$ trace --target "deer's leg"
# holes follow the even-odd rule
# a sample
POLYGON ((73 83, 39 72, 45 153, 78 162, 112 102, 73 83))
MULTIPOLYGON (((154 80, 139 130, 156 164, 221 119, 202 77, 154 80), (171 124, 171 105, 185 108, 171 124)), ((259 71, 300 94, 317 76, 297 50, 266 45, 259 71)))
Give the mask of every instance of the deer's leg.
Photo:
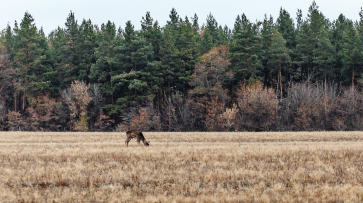
POLYGON ((127 146, 128 148, 128 143, 129 143, 131 139, 129 137, 125 142, 125 143, 127 146))

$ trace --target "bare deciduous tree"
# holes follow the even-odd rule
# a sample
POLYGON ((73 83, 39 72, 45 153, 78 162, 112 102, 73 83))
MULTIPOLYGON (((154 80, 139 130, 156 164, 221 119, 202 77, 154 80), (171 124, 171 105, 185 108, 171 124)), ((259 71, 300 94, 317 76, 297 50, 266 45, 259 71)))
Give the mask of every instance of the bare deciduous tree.
POLYGON ((14 131, 23 131, 27 129, 25 129, 26 121, 25 123, 24 119, 20 113, 21 112, 10 111, 7 115, 7 122, 9 130, 14 131))
POLYGON ((87 105, 91 102, 92 98, 88 91, 89 87, 88 85, 81 81, 76 81, 72 82, 71 87, 67 89, 62 92, 62 97, 63 101, 68 107, 70 111, 71 122, 73 126, 73 129, 77 129, 83 131, 88 131, 88 125, 86 115, 87 109, 87 105))
POLYGON ((232 127, 236 126, 235 129, 236 131, 238 128, 238 122, 236 121, 237 115, 239 111, 239 110, 236 104, 233 104, 232 108, 226 108, 226 111, 222 114, 219 116, 222 121, 221 123, 224 127, 225 130, 229 131, 232 127))
POLYGON ((237 101, 239 109, 239 130, 256 131, 266 131, 270 130, 275 121, 278 108, 278 101, 273 89, 263 89, 263 85, 261 83, 257 83, 253 85, 241 84, 240 88, 237 92, 237 101))

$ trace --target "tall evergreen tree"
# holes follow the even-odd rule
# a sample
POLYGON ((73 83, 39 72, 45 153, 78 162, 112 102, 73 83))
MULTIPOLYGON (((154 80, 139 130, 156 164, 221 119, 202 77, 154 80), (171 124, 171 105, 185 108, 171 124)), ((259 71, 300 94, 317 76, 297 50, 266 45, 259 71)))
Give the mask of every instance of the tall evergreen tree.
POLYGON ((9 24, 8 24, 5 30, 4 36, 5 40, 4 40, 3 44, 5 47, 7 55, 8 53, 9 60, 12 64, 14 61, 14 37, 13 33, 9 24))
MULTIPOLYGON (((316 4, 314 0, 309 8, 307 16, 307 22, 309 23, 310 31, 310 42, 312 46, 312 53, 318 53, 318 46, 319 36, 321 29, 325 29, 323 28, 327 26, 327 21, 324 16, 318 9, 319 8, 316 4)), ((314 59, 312 62, 313 68, 312 72, 315 77, 317 83, 318 77, 318 64, 314 63, 314 59)))
POLYGON ((346 28, 347 22, 347 21, 346 17, 342 14, 340 14, 338 18, 338 19, 333 22, 332 31, 332 44, 335 48, 336 56, 335 55, 336 61, 334 65, 334 77, 338 80, 344 80, 342 77, 341 73, 343 66, 343 43, 344 45, 343 35, 346 28))
POLYGON ((318 65, 318 74, 322 75, 324 79, 324 83, 325 95, 327 91, 327 77, 331 75, 333 70, 332 68, 335 61, 335 51, 334 47, 331 43, 329 38, 327 29, 323 28, 321 28, 318 39, 318 45, 316 49, 314 51, 314 57, 313 59, 314 63, 318 65))
POLYGON ((208 52, 213 46, 213 39, 211 35, 209 30, 204 28, 202 28, 202 31, 200 43, 200 53, 203 54, 208 52))
POLYGON ((261 41, 261 37, 259 35, 259 31, 260 23, 254 24, 250 22, 243 13, 240 23, 238 16, 236 21, 233 36, 233 40, 230 46, 229 59, 230 57, 231 67, 235 73, 235 81, 237 85, 240 81, 260 79, 258 76, 262 68, 260 56, 262 51, 261 41))
POLYGON ((182 61, 182 65, 179 69, 178 74, 177 74, 181 84, 178 84, 177 88, 178 90, 182 90, 185 92, 189 87, 189 81, 192 79, 191 76, 193 74, 196 61, 196 60, 198 56, 198 49, 197 44, 195 40, 196 38, 194 35, 194 33, 192 25, 189 21, 186 21, 180 25, 181 29, 181 35, 178 50, 179 48, 180 57, 182 61))
POLYGON ((180 28, 179 24, 180 22, 180 18, 175 8, 172 8, 172 9, 169 15, 170 20, 168 21, 165 27, 167 27, 169 28, 172 35, 173 42, 177 44, 179 40, 180 36, 180 28))
POLYGON ((145 16, 146 17, 142 17, 141 24, 141 28, 142 28, 140 32, 147 42, 152 44, 155 58, 155 60, 159 61, 161 60, 160 55, 160 48, 162 41, 162 34, 161 29, 157 20, 154 24, 153 22, 153 18, 150 16, 150 12, 147 12, 145 16))
POLYGON ((282 71, 287 69, 288 65, 290 65, 291 61, 290 55, 290 51, 287 47, 287 45, 286 41, 283 37, 282 34, 279 33, 277 29, 276 28, 273 32, 272 38, 271 45, 269 49, 269 53, 270 55, 268 63, 269 66, 272 66, 278 69, 278 78, 277 89, 278 91, 280 87, 280 98, 281 100, 283 95, 282 92, 282 82, 283 78, 282 75, 282 71))
POLYGON ((164 84, 165 89, 163 90, 166 91, 170 96, 172 88, 171 90, 171 88, 176 86, 177 84, 181 84, 177 86, 182 86, 182 85, 178 78, 178 71, 181 71, 180 67, 182 67, 183 63, 180 56, 181 55, 179 51, 175 45, 172 38, 172 31, 168 27, 164 29, 164 42, 162 45, 161 49, 162 59, 163 57, 162 64, 162 73, 163 81, 167 84, 164 84))
POLYGON ((219 34, 220 34, 218 29, 218 24, 216 20, 212 14, 210 12, 208 16, 207 16, 205 29, 208 30, 209 33, 211 37, 212 41, 212 46, 218 46, 220 44, 219 40, 220 38, 219 34))
POLYGON ((90 75, 89 77, 91 82, 98 84, 101 91, 106 97, 106 101, 108 104, 115 105, 114 90, 115 92, 114 85, 112 82, 111 77, 121 73, 117 61, 115 57, 115 48, 118 44, 116 38, 116 28, 115 24, 108 21, 106 25, 102 23, 100 32, 98 35, 98 42, 97 42, 99 46, 95 49, 95 54, 94 52, 96 62, 92 65, 90 75))
POLYGON ((51 31, 51 32, 48 37, 49 42, 50 46, 50 53, 52 60, 54 70, 56 70, 58 74, 56 75, 57 87, 60 89, 64 88, 63 83, 65 79, 65 70, 64 72, 65 64, 65 56, 64 47, 66 43, 67 37, 64 29, 63 29, 59 27, 55 30, 51 31))
POLYGON ((126 24, 125 30, 123 33, 123 39, 121 45, 114 50, 118 53, 114 56, 120 59, 120 67, 122 73, 112 77, 111 80, 115 86, 115 92, 118 98, 116 104, 118 105, 113 112, 115 113, 121 111, 128 106, 133 106, 141 104, 142 101, 146 100, 150 100, 154 98, 155 94, 159 91, 160 73, 159 69, 160 65, 159 63, 153 60, 153 48, 151 43, 147 43, 145 38, 134 30, 134 27, 129 20, 126 24))
POLYGON ((262 24, 261 36, 262 46, 262 58, 261 60, 263 68, 264 78, 264 85, 269 85, 273 86, 273 69, 271 69, 271 67, 267 65, 269 58, 269 54, 270 56, 269 50, 271 45, 273 32, 274 25, 272 16, 271 15, 268 19, 266 13, 265 16, 264 20, 262 24))
POLYGON ((311 71, 313 64, 313 59, 314 41, 312 36, 312 32, 309 25, 306 21, 304 21, 301 26, 301 30, 299 33, 298 37, 298 41, 295 54, 296 56, 295 61, 296 59, 295 63, 297 63, 300 68, 300 74, 301 82, 304 78, 304 75, 307 80, 308 80, 308 85, 311 75, 311 71))
POLYGON ((21 78, 22 94, 22 110, 24 110, 26 106, 26 98, 29 102, 36 96, 45 91, 54 91, 54 85, 52 88, 51 82, 55 73, 53 70, 51 61, 47 42, 43 32, 38 33, 37 28, 34 23, 33 17, 27 12, 26 12, 20 24, 20 28, 15 24, 14 32, 15 36, 14 53, 15 64, 18 68, 19 74, 21 78))
POLYGON ((293 19, 291 18, 289 13, 284 9, 280 8, 280 11, 279 16, 277 19, 276 26, 278 30, 282 35, 286 41, 287 45, 287 48, 292 49, 295 47, 295 26, 293 22, 293 19))
POLYGON ((356 75, 360 75, 362 73, 363 63, 363 51, 361 46, 360 48, 361 42, 359 36, 359 34, 355 28, 354 29, 353 22, 349 20, 343 35, 344 44, 343 45, 343 52, 342 50, 343 55, 342 57, 343 67, 342 72, 346 77, 347 80, 349 73, 351 76, 351 81, 350 79, 353 89, 356 78, 356 75))
POLYGON ((79 75, 78 68, 79 61, 78 56, 78 49, 77 51, 78 43, 78 35, 79 27, 77 22, 75 19, 74 13, 71 11, 67 18, 65 25, 65 30, 66 38, 62 48, 63 52, 62 61, 61 74, 63 75, 62 88, 65 88, 70 86, 71 82, 77 80, 79 75))
POLYGON ((197 32, 200 30, 198 19, 198 18, 197 14, 194 14, 194 17, 192 19, 193 23, 192 24, 193 29, 197 32))
POLYGON ((76 48, 77 52, 78 64, 77 69, 78 75, 77 80, 82 81, 83 81, 87 84, 89 84, 89 77, 90 73, 91 65, 95 63, 95 59, 94 54, 96 46, 97 48, 96 41, 96 34, 92 23, 90 20, 86 21, 85 18, 79 28, 78 38, 77 40, 78 42, 76 48))

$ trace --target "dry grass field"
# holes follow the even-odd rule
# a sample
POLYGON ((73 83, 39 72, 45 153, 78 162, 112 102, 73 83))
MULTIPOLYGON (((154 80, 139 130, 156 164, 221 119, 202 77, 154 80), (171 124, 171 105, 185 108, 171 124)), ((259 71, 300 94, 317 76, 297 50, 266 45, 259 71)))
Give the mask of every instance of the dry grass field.
POLYGON ((151 147, 138 146, 135 139, 131 141, 127 149, 124 144, 126 137, 125 133, 92 133, 0 132, 0 201, 5 202, 363 202, 363 132, 355 132, 235 133, 144 133, 147 140, 151 142, 151 147))

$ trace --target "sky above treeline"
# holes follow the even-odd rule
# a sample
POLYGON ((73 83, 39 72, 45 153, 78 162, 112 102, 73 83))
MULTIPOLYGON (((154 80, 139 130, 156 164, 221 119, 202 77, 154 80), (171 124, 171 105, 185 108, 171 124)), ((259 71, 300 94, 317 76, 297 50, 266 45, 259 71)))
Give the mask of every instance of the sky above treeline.
MULTIPOLYGON (((244 13, 250 21, 263 20, 265 14, 272 15, 275 22, 277 18, 281 7, 289 12, 292 18, 296 18, 297 9, 301 9, 305 18, 309 7, 313 1, 307 0, 226 0, 141 0, 55 0, 14 0, 10 1, 2 1, 0 7, 0 29, 4 29, 9 23, 12 28, 16 19, 20 23, 26 10, 32 15, 38 28, 43 27, 44 32, 48 34, 59 26, 64 29, 67 17, 72 9, 79 24, 84 19, 91 19, 92 23, 100 25, 109 21, 114 22, 116 26, 124 28, 127 21, 130 20, 137 30, 141 28, 140 23, 141 18, 149 11, 153 19, 158 21, 161 26, 164 26, 169 19, 169 15, 172 8, 175 8, 181 18, 186 18, 184 16, 193 17, 195 13, 198 15, 200 25, 206 22, 207 15, 211 12, 217 21, 219 25, 226 25, 232 29, 236 17, 240 14, 244 13)), ((319 10, 331 21, 335 20, 342 13, 349 19, 355 21, 359 19, 359 12, 363 4, 363 0, 316 0, 319 10)))

